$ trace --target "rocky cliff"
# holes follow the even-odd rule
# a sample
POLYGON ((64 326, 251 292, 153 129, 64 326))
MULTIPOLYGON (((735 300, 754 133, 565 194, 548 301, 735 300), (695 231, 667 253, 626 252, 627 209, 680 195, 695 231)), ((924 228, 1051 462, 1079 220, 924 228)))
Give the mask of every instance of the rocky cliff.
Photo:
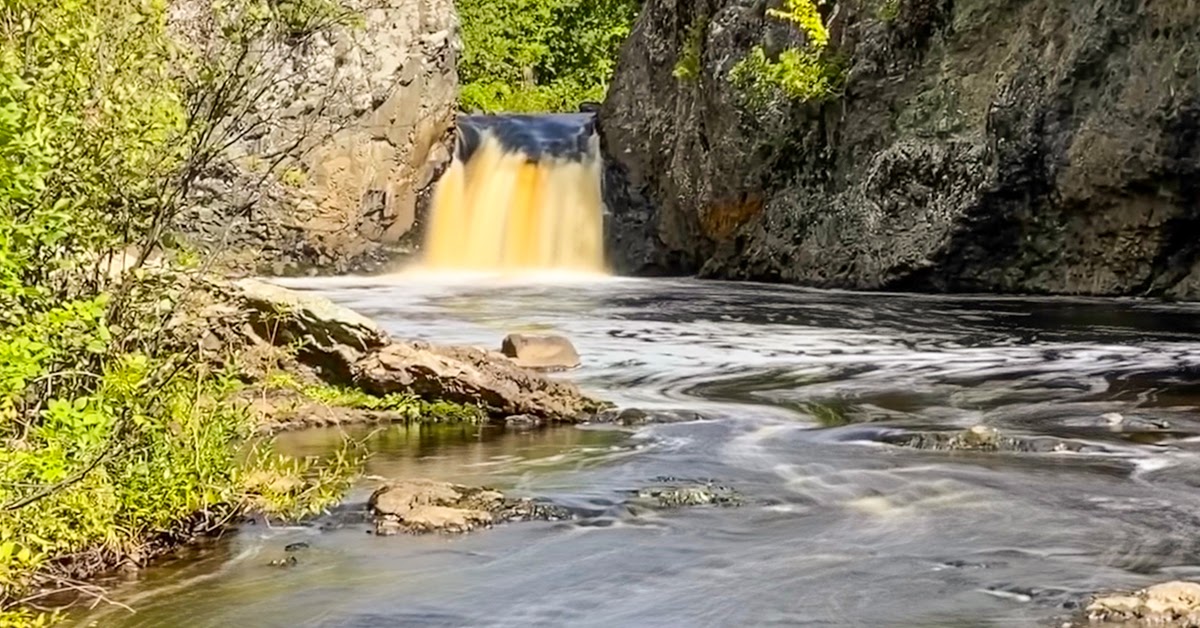
POLYGON ((622 55, 600 118, 604 147, 610 162, 606 176, 610 259, 624 272, 697 272, 706 276, 872 289, 1138 295, 1200 298, 1200 8, 1193 0, 851 0, 825 6, 831 48, 846 59, 845 92, 823 102, 784 101, 752 108, 730 78, 731 69, 756 44, 775 54, 797 37, 792 26, 765 14, 779 0, 648 0, 622 55), (699 54, 695 78, 676 78, 672 71, 686 54, 699 54))
MULTIPOLYGON (((253 64, 260 75, 251 90, 253 119, 228 147, 229 159, 197 185, 189 210, 177 221, 186 236, 207 249, 232 252, 232 263, 250 272, 285 274, 312 267, 334 272, 358 270, 386 260, 388 249, 402 243, 414 224, 422 197, 440 168, 448 161, 457 100, 456 58, 460 47, 458 21, 452 0, 336 0, 354 15, 346 24, 324 28, 304 39, 264 42, 254 48, 253 64)), ((205 31, 212 0, 176 0, 171 7, 175 29, 194 49, 210 46, 213 35, 205 31)))

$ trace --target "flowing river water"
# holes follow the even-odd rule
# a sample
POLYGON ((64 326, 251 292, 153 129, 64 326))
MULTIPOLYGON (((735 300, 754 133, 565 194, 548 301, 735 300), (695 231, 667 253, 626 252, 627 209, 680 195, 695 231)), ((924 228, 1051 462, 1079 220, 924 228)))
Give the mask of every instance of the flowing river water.
MULTIPOLYGON (((510 330, 550 330, 571 337, 585 363, 566 376, 601 398, 677 419, 636 428, 564 427, 525 432, 463 426, 393 427, 374 433, 368 473, 396 477, 427 477, 495 486, 516 495, 546 497, 584 513, 573 521, 512 523, 462 536, 372 536, 361 523, 332 524, 337 515, 303 526, 278 529, 249 524, 215 545, 162 563, 111 593, 137 612, 108 607, 78 618, 78 625, 163 627, 286 626, 1055 626, 1091 591, 1200 576, 1200 307, 1137 301, 922 296, 816 291, 788 287, 661 279, 461 279, 398 277, 292 280, 376 319, 397 336, 495 347, 510 330), (982 423, 1012 434, 1083 444, 1081 451, 1026 453, 925 450, 882 443, 888 433, 965 429, 982 423), (713 479, 742 493, 742 505, 656 510, 626 507, 629 494, 663 477, 713 479), (308 543, 290 568, 269 566, 297 542, 308 543)), ((295 453, 325 452, 341 439, 333 430, 284 434, 280 446, 295 453)), ((349 495, 345 510, 361 508, 373 484, 366 480, 349 495)))

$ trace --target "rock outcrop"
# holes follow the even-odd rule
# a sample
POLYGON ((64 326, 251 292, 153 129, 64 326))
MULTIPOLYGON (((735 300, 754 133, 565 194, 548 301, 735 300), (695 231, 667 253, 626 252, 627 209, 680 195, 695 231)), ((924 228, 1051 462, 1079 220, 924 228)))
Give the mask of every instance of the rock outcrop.
MULTIPOLYGON (((207 249, 229 251, 228 262, 251 273, 288 274, 312 267, 335 272, 361 270, 385 260, 388 251, 402 245, 418 217, 423 196, 448 159, 456 109, 457 87, 458 21, 452 0, 336 0, 354 16, 343 26, 326 27, 304 38, 258 43, 252 60, 258 76, 251 91, 254 103, 234 103, 246 129, 228 148, 228 160, 195 185, 188 208, 176 223, 186 237, 207 249)), ((212 46, 216 37, 207 0, 173 0, 171 25, 179 40, 199 51, 212 46)))
MULTIPOLYGON (((452 413, 458 418, 503 420, 510 417, 534 427, 549 422, 586 421, 609 405, 585 396, 576 386, 521 367, 505 355, 472 347, 435 345, 426 342, 394 340, 372 320, 320 296, 253 279, 243 279, 217 290, 226 303, 214 303, 190 318, 201 324, 226 318, 212 338, 215 354, 226 348, 242 355, 235 361, 249 380, 268 380, 269 371, 280 370, 302 387, 329 384, 354 390, 369 399, 401 392, 435 405, 442 401, 461 406, 466 414, 452 413), (275 368, 249 368, 258 354, 275 368)), ((279 415, 272 408, 289 407, 287 422, 302 425, 336 424, 351 421, 412 420, 402 412, 368 403, 360 408, 324 413, 293 390, 282 390, 273 395, 261 390, 253 396, 265 415, 279 415)))
POLYGON ((374 321, 354 311, 336 304, 322 297, 295 291, 255 279, 242 279, 235 284, 250 314, 249 321, 256 334, 274 345, 295 347, 299 355, 305 358, 315 367, 322 369, 331 378, 347 382, 351 377, 351 367, 365 352, 387 346, 392 340, 374 321))
POLYGON ((600 409, 602 404, 583 396, 573 384, 548 378, 520 367, 501 354, 470 347, 433 345, 425 342, 415 341, 393 343, 364 357, 355 366, 355 383, 372 394, 409 393, 425 398, 436 399, 465 404, 477 404, 490 415, 499 418, 516 415, 559 421, 577 421, 600 409))
POLYGON ((730 79, 731 68, 756 44, 774 55, 800 37, 794 26, 764 14, 780 0, 649 0, 622 52, 599 122, 609 166, 606 175, 608 257, 623 272, 699 272, 703 276, 792 282, 816 286, 933 291, 975 291, 1200 297, 1200 69, 1200 5, 1184 0, 1154 2, 1018 0, 891 0, 825 3, 831 47, 848 60, 844 93, 824 103, 776 101, 752 109, 730 79), (671 74, 689 47, 699 53, 696 78, 677 78, 671 74))
POLYGON ((1200 584, 1183 581, 1172 581, 1154 585, 1135 592, 1096 596, 1085 609, 1088 620, 1131 626, 1153 626, 1183 628, 1200 627, 1200 584))

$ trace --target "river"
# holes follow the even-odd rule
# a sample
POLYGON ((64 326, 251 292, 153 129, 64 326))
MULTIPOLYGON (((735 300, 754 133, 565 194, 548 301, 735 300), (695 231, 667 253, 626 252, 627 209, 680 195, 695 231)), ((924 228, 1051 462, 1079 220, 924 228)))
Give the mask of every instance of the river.
MULTIPOLYGON (((616 404, 688 419, 638 428, 564 427, 524 433, 464 426, 395 427, 374 433, 368 473, 489 484, 514 494, 547 497, 585 513, 571 522, 514 523, 464 536, 374 537, 365 525, 329 517, 297 528, 244 527, 215 545, 165 562, 111 592, 136 613, 111 606, 74 619, 78 625, 130 627, 319 626, 1054 626, 1090 591, 1200 576, 1200 377, 1200 309, 1193 305, 1109 300, 923 296, 805 290, 792 287, 660 279, 459 279, 398 277, 291 280, 377 319, 395 336, 494 346, 511 330, 551 330, 571 337, 585 364, 565 376, 616 404), (879 436, 900 431, 957 430, 981 423, 1022 436, 1039 436, 1085 444, 1081 451, 1034 453, 932 451, 882 444, 879 436), (742 506, 649 510, 626 507, 628 494, 663 477, 715 480, 742 493, 742 506), (308 543, 290 568, 269 566, 296 542, 308 543)), ((279 446, 295 453, 324 452, 340 438, 334 431, 316 430, 283 435, 279 446)), ((366 480, 349 495, 345 509, 361 508, 372 485, 366 480)))

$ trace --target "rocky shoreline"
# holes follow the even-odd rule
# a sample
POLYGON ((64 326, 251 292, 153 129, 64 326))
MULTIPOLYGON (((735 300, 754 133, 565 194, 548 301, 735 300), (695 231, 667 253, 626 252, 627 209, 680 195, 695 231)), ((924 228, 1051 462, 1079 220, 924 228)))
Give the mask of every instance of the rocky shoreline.
POLYGON ((236 362, 251 385, 242 396, 260 416, 263 432, 314 426, 370 422, 445 420, 451 409, 461 410, 452 418, 504 423, 514 417, 545 423, 575 423, 588 420, 611 405, 584 395, 575 385, 520 365, 516 358, 475 347, 438 345, 426 342, 393 339, 372 320, 321 297, 284 288, 262 281, 247 278, 219 290, 226 302, 209 306, 202 311, 225 316, 222 321, 207 319, 210 330, 204 338, 210 358, 221 363, 236 362), (439 405, 448 412, 426 414, 372 400, 409 399, 435 409, 439 405), (331 387, 340 394, 319 394, 323 387, 331 387))

